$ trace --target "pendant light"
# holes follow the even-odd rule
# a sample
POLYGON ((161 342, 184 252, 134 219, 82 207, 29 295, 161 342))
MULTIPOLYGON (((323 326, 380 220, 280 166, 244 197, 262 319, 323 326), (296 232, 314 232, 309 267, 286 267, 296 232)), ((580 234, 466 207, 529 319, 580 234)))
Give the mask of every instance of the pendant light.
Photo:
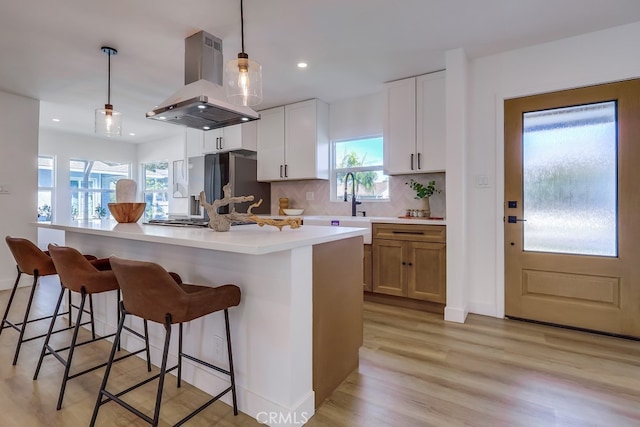
POLYGON ((250 59, 244 50, 244 28, 243 5, 243 0, 240 0, 241 22, 241 35, 242 49, 237 58, 228 62, 225 69, 227 101, 237 106, 254 106, 262 103, 262 70, 260 64, 250 59))
POLYGON ((107 102, 104 107, 104 109, 95 109, 95 133, 105 136, 122 136, 122 120, 121 113, 113 109, 110 99, 110 87, 111 79, 110 75, 111 71, 111 56, 117 54, 117 50, 110 47, 103 46, 101 49, 103 53, 107 54, 108 58, 108 93, 107 102))

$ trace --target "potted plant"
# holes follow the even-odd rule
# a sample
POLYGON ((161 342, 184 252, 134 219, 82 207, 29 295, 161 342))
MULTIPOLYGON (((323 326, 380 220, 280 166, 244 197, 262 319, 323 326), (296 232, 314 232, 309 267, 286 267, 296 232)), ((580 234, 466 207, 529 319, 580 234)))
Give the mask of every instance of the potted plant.
POLYGON ((429 198, 435 193, 441 192, 435 188, 435 181, 430 181, 425 185, 411 178, 410 181, 404 183, 416 192, 415 199, 421 200, 422 204, 422 208, 425 217, 430 217, 430 207, 429 198))

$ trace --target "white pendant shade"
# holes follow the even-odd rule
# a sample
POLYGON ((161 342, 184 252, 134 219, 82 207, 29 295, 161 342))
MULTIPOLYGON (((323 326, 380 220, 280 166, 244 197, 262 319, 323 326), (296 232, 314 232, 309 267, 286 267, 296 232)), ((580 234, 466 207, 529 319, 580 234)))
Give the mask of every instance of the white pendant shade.
POLYGON ((115 136, 122 136, 122 117, 121 113, 115 110, 107 108, 107 106, 103 109, 95 109, 95 133, 101 135, 110 137, 115 136))
POLYGON ((246 106, 248 107, 257 105, 262 102, 262 68, 260 64, 247 58, 239 58, 230 61, 226 64, 225 73, 225 84, 227 96, 227 100, 234 105, 239 106, 246 106))

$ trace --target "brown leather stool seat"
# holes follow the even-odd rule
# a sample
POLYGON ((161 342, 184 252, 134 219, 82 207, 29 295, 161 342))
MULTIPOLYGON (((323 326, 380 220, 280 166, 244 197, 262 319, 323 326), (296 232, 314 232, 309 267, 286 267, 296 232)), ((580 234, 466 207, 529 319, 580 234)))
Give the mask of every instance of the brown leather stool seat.
POLYGON ((240 303, 241 293, 238 286, 229 284, 215 287, 185 284, 156 263, 127 260, 111 256, 110 263, 121 288, 123 299, 121 305, 122 313, 117 333, 98 397, 90 425, 94 425, 101 405, 110 401, 114 401, 154 426, 158 426, 165 374, 177 368, 177 387, 181 386, 182 359, 183 357, 230 376, 230 386, 175 424, 181 425, 228 392, 232 393, 234 415, 238 413, 237 407, 235 382, 229 324, 228 308, 236 306, 240 303), (110 393, 106 388, 113 358, 119 341, 125 318, 129 314, 163 324, 165 329, 165 340, 160 373, 137 384, 120 393, 110 393), (182 323, 190 321, 214 312, 224 310, 229 366, 228 370, 208 363, 182 352, 182 323), (155 408, 153 417, 146 415, 122 400, 120 396, 159 377, 155 408), (179 324, 178 364, 167 369, 167 362, 171 333, 171 324, 179 324))
MULTIPOLYGON (((6 307, 0 327, 0 335, 5 328, 12 328, 20 332, 13 360, 13 366, 17 363, 22 343, 37 339, 46 336, 46 334, 25 338, 26 327, 30 323, 53 318, 53 315, 41 317, 34 319, 29 319, 30 312, 37 285, 40 277, 53 275, 57 274, 55 266, 48 252, 40 250, 34 243, 27 239, 6 236, 5 240, 16 262, 17 276, 6 307), (16 323, 9 321, 8 317, 22 274, 33 275, 33 280, 29 297, 22 322, 16 323)), ((71 329, 72 308, 79 308, 72 304, 69 290, 68 310, 60 314, 69 316, 69 327, 53 331, 56 333, 71 329)), ((99 268, 103 268, 106 263, 108 267, 108 259, 98 260, 94 255, 83 255, 85 259, 90 261, 99 268)), ((87 312, 91 314, 91 320, 84 324, 91 324, 92 335, 94 332, 94 322, 92 310, 87 312)), ((92 303, 90 299, 90 307, 92 303)))
MULTIPOLYGON (((118 295, 116 300, 120 301, 120 289, 114 273, 110 268, 109 260, 94 265, 75 249, 70 247, 57 246, 49 244, 48 249, 61 281, 67 289, 79 293, 81 297, 78 313, 70 345, 64 348, 56 349, 49 345, 51 334, 58 314, 54 314, 41 353, 33 380, 37 379, 44 357, 48 355, 52 355, 65 366, 65 369, 58 400, 57 409, 61 408, 67 382, 72 379, 105 366, 106 362, 92 367, 71 375, 70 370, 74 353, 76 347, 115 336, 115 333, 96 338, 94 335, 90 340, 78 342, 78 337, 86 297, 91 295, 116 290, 118 295), (68 350, 66 361, 59 353, 68 350)), ((143 339, 146 347, 119 357, 116 361, 129 357, 142 352, 146 350, 147 366, 148 370, 151 370, 147 323, 144 321, 144 335, 127 327, 124 329, 143 339)), ((57 312, 62 299, 63 289, 58 300, 57 312)), ((120 316, 120 310, 118 310, 118 320, 120 316)))

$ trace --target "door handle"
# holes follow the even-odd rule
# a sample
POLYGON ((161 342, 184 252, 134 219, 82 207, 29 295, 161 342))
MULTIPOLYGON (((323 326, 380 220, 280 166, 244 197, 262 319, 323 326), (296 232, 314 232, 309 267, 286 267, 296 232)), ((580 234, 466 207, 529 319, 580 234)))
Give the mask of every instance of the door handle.
POLYGON ((517 216, 508 216, 508 223, 526 222, 528 220, 524 219, 517 218, 517 216))

